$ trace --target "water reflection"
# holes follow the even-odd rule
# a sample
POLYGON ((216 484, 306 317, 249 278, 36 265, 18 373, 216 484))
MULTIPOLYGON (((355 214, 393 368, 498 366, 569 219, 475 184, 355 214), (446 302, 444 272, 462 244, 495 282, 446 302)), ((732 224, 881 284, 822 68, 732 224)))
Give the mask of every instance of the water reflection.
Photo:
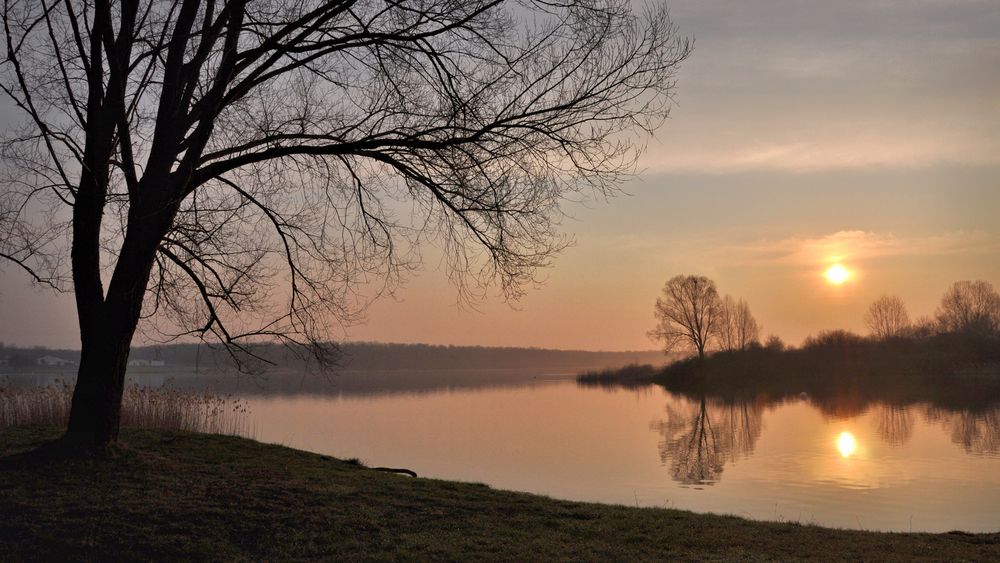
MULTIPOLYGON (((203 391, 223 395, 238 395, 244 397, 359 397, 414 396, 471 391, 485 391, 547 385, 572 380, 577 372, 571 371, 496 368, 492 369, 436 370, 403 370, 359 371, 343 370, 333 373, 318 373, 276 369, 262 375, 248 375, 229 370, 211 369, 194 372, 182 369, 127 374, 127 381, 141 386, 166 387, 183 391, 203 391)), ((65 382, 71 384, 75 382, 75 373, 49 373, 13 372, 0 375, 0 387, 42 387, 65 382)))
POLYGON ((651 423, 651 428, 661 434, 659 446, 661 461, 670 467, 672 477, 681 484, 696 485, 709 485, 720 479, 725 463, 751 455, 762 430, 762 418, 763 408, 761 404, 746 402, 725 404, 709 400, 703 396, 697 401, 666 405, 666 418, 651 423))
POLYGON ((950 412, 939 409, 927 408, 926 419, 931 422, 937 422, 950 431, 952 441, 963 448, 966 453, 977 455, 989 455, 994 456, 1000 454, 1000 408, 981 413, 967 412, 950 412))
MULTIPOLYGON (((908 403, 874 402, 851 390, 840 396, 827 396, 820 398, 806 395, 783 399, 763 396, 749 400, 715 397, 707 393, 695 396, 674 394, 664 407, 665 415, 650 424, 650 430, 659 433, 658 452, 662 464, 669 469, 671 478, 682 485, 699 487, 713 485, 721 480, 727 465, 752 456, 763 429, 764 412, 791 403, 806 403, 817 409, 824 419, 850 421, 871 413, 875 437, 890 448, 901 448, 912 440, 918 417, 927 423, 940 425, 948 432, 952 441, 968 454, 1000 457, 1000 403, 988 408, 960 409, 946 408, 927 403, 908 403)), ((858 452, 859 440, 852 432, 843 431, 830 441, 841 458, 850 458, 858 452)))
POLYGON ((880 438, 887 443, 893 446, 900 446, 909 441, 912 436, 914 421, 913 414, 908 406, 884 404, 879 406, 877 414, 877 431, 880 438))

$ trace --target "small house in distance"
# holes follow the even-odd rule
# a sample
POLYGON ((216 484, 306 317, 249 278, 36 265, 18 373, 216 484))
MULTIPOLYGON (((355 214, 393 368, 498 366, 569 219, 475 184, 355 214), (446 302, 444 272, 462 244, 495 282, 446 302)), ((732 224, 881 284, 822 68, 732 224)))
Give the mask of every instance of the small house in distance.
POLYGON ((36 365, 50 367, 71 367, 76 365, 76 362, 49 355, 43 356, 36 359, 36 365))

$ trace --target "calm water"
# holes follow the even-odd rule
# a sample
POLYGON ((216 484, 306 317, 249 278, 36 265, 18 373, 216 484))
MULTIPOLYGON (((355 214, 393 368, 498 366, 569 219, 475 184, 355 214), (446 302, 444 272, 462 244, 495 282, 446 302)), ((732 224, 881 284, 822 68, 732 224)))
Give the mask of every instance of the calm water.
MULTIPOLYGON (((714 397, 676 395, 656 385, 633 390, 578 386, 569 374, 556 375, 520 370, 352 373, 330 378, 286 374, 263 381, 224 375, 192 377, 189 373, 139 374, 132 379, 139 384, 232 393, 243 397, 251 408, 246 433, 257 439, 346 458, 356 457, 371 465, 410 468, 422 476, 485 483, 497 488, 545 494, 555 498, 733 514, 759 520, 788 520, 836 527, 891 531, 1000 531, 1000 398, 972 397, 975 408, 938 407, 925 403, 894 405, 868 401, 856 391, 834 392, 821 399, 796 395, 783 401, 726 402, 714 397)), ((72 374, 17 375, 6 383, 46 385, 72 374)))
POLYGON ((422 476, 486 483, 496 488, 539 493, 558 498, 633 505, 671 507, 706 512, 733 514, 760 520, 788 520, 847 528, 906 531, 1000 531, 1000 411, 947 411, 920 404, 899 407, 875 405, 844 415, 825 414, 806 397, 771 403, 725 404, 716 400, 676 396, 656 386, 635 390, 582 388, 570 380, 510 373, 482 375, 488 386, 461 385, 397 390, 315 392, 279 395, 248 395, 255 438, 345 458, 356 456, 368 464, 410 468, 422 476))

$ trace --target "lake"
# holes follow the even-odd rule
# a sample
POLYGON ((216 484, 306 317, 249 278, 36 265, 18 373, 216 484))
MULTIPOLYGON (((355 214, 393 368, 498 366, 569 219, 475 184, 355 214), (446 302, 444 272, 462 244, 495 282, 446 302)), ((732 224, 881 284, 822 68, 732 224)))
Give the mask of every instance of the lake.
MULTIPOLYGON (((165 373, 132 373, 129 378, 139 384, 237 395, 250 408, 243 425, 247 437, 344 458, 358 458, 368 465, 408 468, 426 477, 485 483, 496 488, 544 494, 555 498, 731 514, 756 520, 787 521, 863 530, 997 532, 1000 528, 1000 397, 938 392, 923 403, 904 392, 892 402, 852 388, 828 388, 815 397, 802 393, 753 393, 751 400, 728 399, 690 391, 673 393, 658 385, 624 387, 577 384, 573 372, 555 373, 527 369, 352 372, 326 377, 287 373, 273 374, 266 380, 219 374, 194 376, 182 369, 165 373)), ((42 386, 73 377, 68 372, 7 377, 7 384, 42 386)))
POLYGON ((518 371, 449 374, 436 373, 428 385, 420 372, 349 374, 336 378, 328 391, 273 394, 242 390, 251 410, 247 432, 257 439, 344 458, 355 457, 372 466, 406 467, 422 476, 485 483, 492 487, 543 494, 556 498, 732 514, 757 520, 790 521, 846 528, 891 531, 947 531, 992 532, 1000 530, 1000 409, 946 410, 926 404, 893 405, 872 403, 853 409, 850 396, 834 406, 801 395, 781 401, 726 402, 712 398, 684 397, 654 385, 633 390, 578 386, 570 376, 518 371))

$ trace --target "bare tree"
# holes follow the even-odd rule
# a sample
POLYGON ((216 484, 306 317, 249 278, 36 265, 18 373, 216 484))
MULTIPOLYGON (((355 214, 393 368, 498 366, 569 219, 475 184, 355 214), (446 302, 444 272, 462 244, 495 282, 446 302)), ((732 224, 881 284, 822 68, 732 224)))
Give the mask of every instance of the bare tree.
POLYGON ((716 337, 717 342, 720 349, 726 351, 734 351, 738 349, 736 331, 736 323, 735 319, 736 309, 736 301, 728 294, 721 298, 719 305, 719 319, 717 324, 716 337))
POLYGON ((748 303, 742 299, 737 301, 727 294, 721 301, 720 308, 720 320, 718 324, 717 336, 721 349, 729 351, 743 351, 755 344, 759 344, 760 338, 760 327, 751 312, 748 303))
POLYGON ((875 338, 882 340, 899 336, 910 328, 910 320, 904 302, 897 296, 889 296, 885 295, 873 302, 865 313, 864 320, 867 326, 875 338))
POLYGON ((28 271, 34 280, 67 289, 60 281, 71 276, 80 326, 82 355, 66 441, 98 447, 117 438, 125 365, 140 318, 167 318, 155 327, 166 337, 193 336, 225 344, 237 359, 254 356, 253 343, 279 341, 324 356, 329 324, 348 321, 365 305, 356 288, 374 281, 387 291, 416 259, 417 244, 432 235, 441 245, 461 294, 476 297, 496 282, 507 297, 517 297, 566 241, 558 234, 559 202, 581 193, 609 195, 633 173, 642 138, 661 124, 670 106, 676 70, 690 51, 661 6, 636 15, 626 0, 531 2, 429 0, 413 3, 362 0, 4 0, 3 13, 6 52, 1 79, 3 92, 26 118, 3 145, 2 256, 28 271), (71 237, 68 272, 62 259, 64 235, 71 237))
POLYGON ((936 315, 941 328, 946 331, 985 335, 1000 333, 1000 295, 988 281, 960 281, 954 283, 942 298, 936 315))
POLYGON ((669 280, 664 286, 661 297, 657 299, 654 310, 657 326, 649 332, 650 338, 662 341, 666 352, 694 350, 702 360, 711 340, 716 336, 721 318, 722 304, 714 282, 704 276, 680 275, 669 280))

